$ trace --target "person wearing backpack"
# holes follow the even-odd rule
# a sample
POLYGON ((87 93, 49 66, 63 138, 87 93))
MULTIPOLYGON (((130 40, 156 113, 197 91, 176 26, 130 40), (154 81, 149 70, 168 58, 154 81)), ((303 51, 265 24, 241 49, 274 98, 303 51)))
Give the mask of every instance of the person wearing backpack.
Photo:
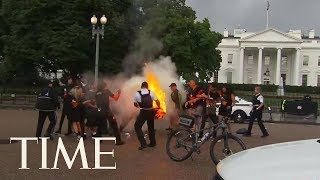
POLYGON ((48 86, 41 91, 37 97, 36 108, 39 112, 38 122, 37 127, 36 133, 36 137, 41 137, 43 126, 45 121, 48 116, 50 123, 45 134, 45 137, 50 137, 51 141, 53 139, 52 135, 54 128, 56 124, 56 115, 55 111, 60 108, 60 104, 58 98, 53 89, 53 82, 49 80, 48 86))
POLYGON ((153 107, 153 102, 154 100, 159 108, 160 108, 160 101, 159 101, 154 93, 148 89, 148 84, 147 82, 143 82, 141 86, 141 90, 136 92, 134 100, 134 106, 138 108, 140 108, 140 112, 136 120, 134 127, 137 134, 138 139, 140 143, 140 147, 137 149, 141 150, 148 147, 155 147, 156 145, 155 133, 154 126, 154 117, 155 113, 153 107), (145 138, 144 140, 144 135, 142 129, 143 124, 147 121, 148 129, 150 144, 147 145, 145 138))

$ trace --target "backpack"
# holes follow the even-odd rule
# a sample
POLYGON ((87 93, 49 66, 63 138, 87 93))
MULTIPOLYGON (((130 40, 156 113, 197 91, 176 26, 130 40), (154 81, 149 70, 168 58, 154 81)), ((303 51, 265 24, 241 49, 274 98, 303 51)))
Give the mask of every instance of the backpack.
POLYGON ((142 94, 141 91, 138 91, 139 95, 140 93, 141 98, 141 102, 139 104, 140 108, 152 108, 153 106, 153 102, 152 98, 150 94, 150 90, 149 89, 148 94, 142 94))

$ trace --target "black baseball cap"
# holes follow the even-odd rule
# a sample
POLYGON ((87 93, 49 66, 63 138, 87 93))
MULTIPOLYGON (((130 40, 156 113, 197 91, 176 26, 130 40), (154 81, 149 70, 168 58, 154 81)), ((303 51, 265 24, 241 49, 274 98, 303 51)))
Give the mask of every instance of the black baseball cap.
POLYGON ((171 83, 169 87, 172 87, 177 86, 176 83, 171 83))

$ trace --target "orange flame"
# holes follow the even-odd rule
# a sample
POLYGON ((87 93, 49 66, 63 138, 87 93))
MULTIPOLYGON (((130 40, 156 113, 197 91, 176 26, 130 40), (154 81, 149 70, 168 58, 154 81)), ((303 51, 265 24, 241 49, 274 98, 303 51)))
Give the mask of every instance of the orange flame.
MULTIPOLYGON (((157 109, 155 117, 157 119, 161 119, 165 116, 166 112, 166 95, 164 91, 162 90, 157 77, 153 74, 151 70, 148 67, 146 74, 147 81, 149 86, 149 88, 157 97, 160 102, 160 106, 162 106, 158 109, 157 109)), ((155 102, 154 101, 153 106, 154 108, 158 108, 155 102)))

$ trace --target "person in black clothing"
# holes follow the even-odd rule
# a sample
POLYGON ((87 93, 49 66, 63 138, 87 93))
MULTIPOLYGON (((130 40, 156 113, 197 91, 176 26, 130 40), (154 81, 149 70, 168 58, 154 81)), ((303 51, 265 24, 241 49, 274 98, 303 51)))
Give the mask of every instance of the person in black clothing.
POLYGON ((97 126, 96 113, 97 109, 95 97, 96 95, 96 86, 93 84, 91 84, 89 89, 85 95, 85 100, 83 103, 85 107, 85 115, 87 119, 86 124, 84 135, 86 138, 86 132, 91 131, 93 137, 94 135, 95 137, 97 130, 97 126))
POLYGON ((72 78, 68 78, 67 83, 67 84, 64 89, 62 97, 63 99, 63 107, 61 116, 59 124, 59 129, 55 132, 57 133, 61 133, 62 128, 65 117, 67 117, 68 123, 68 130, 66 134, 65 135, 67 136, 71 134, 72 134, 72 122, 70 118, 71 106, 71 101, 72 99, 71 92, 70 92, 73 87, 73 82, 72 78))
POLYGON ((155 112, 153 106, 153 102, 154 100, 159 108, 160 108, 160 101, 159 101, 154 93, 148 89, 148 83, 144 81, 141 85, 141 90, 136 92, 134 99, 134 106, 138 108, 140 108, 140 112, 138 116, 134 125, 137 136, 140 143, 140 147, 137 149, 141 150, 149 146, 150 147, 155 147, 156 145, 155 133, 154 126, 154 120, 155 112), (147 145, 145 138, 144 140, 144 135, 142 129, 143 124, 147 121, 148 129, 149 134, 150 144, 147 145))
MULTIPOLYGON (((231 116, 232 110, 232 108, 235 104, 235 96, 233 92, 229 87, 225 86, 223 86, 221 90, 220 98, 222 101, 222 99, 226 101, 226 107, 228 111, 228 116, 231 116)), ((221 105, 220 108, 222 108, 221 105)))
POLYGON ((71 93, 72 97, 71 104, 70 118, 72 122, 74 132, 77 134, 77 139, 80 140, 80 139, 83 135, 83 129, 81 126, 81 122, 84 121, 84 112, 83 114, 84 108, 83 110, 84 104, 83 106, 84 99, 83 95, 82 88, 78 86, 74 86, 76 87, 72 88, 71 93))
POLYGON ((36 133, 36 137, 41 137, 43 127, 46 117, 48 117, 50 122, 50 123, 45 134, 45 137, 51 137, 49 138, 53 140, 52 133, 56 124, 56 116, 55 111, 60 108, 60 103, 59 105, 58 97, 55 93, 53 89, 53 83, 50 81, 47 88, 43 89, 40 93, 37 98, 36 108, 39 112, 38 122, 37 127, 36 133))
MULTIPOLYGON (((213 83, 209 83, 208 86, 208 92, 205 96, 206 102, 206 112, 204 118, 204 120, 202 121, 200 129, 202 129, 205 127, 206 119, 210 118, 211 121, 208 121, 212 124, 213 124, 217 123, 216 108, 216 104, 219 100, 220 102, 220 96, 218 92, 217 92, 215 87, 213 83)), ((199 133, 199 134, 200 139, 203 135, 203 131, 199 133)))
POLYGON ((251 133, 254 120, 257 119, 258 124, 263 135, 260 137, 264 137, 262 138, 269 136, 269 134, 263 124, 262 120, 262 116, 264 105, 264 99, 262 95, 261 94, 261 88, 260 86, 256 86, 255 89, 255 94, 252 100, 253 105, 253 109, 252 110, 249 124, 247 132, 243 135, 247 136, 251 136, 251 133))
POLYGON ((106 84, 102 82, 101 81, 98 85, 97 91, 95 99, 96 99, 96 103, 98 114, 96 122, 97 122, 97 135, 95 136, 101 137, 102 135, 102 130, 104 127, 105 121, 108 120, 111 127, 116 138, 116 145, 123 145, 124 143, 121 139, 121 137, 118 125, 116 119, 113 114, 110 108, 110 102, 109 98, 112 98, 117 101, 119 99, 120 95, 120 91, 117 92, 117 95, 114 94, 108 89, 106 84))
POLYGON ((235 104, 235 96, 233 92, 230 87, 229 87, 225 85, 223 86, 222 87, 220 97, 223 97, 227 102, 227 107, 230 113, 231 116, 232 108, 235 104))

